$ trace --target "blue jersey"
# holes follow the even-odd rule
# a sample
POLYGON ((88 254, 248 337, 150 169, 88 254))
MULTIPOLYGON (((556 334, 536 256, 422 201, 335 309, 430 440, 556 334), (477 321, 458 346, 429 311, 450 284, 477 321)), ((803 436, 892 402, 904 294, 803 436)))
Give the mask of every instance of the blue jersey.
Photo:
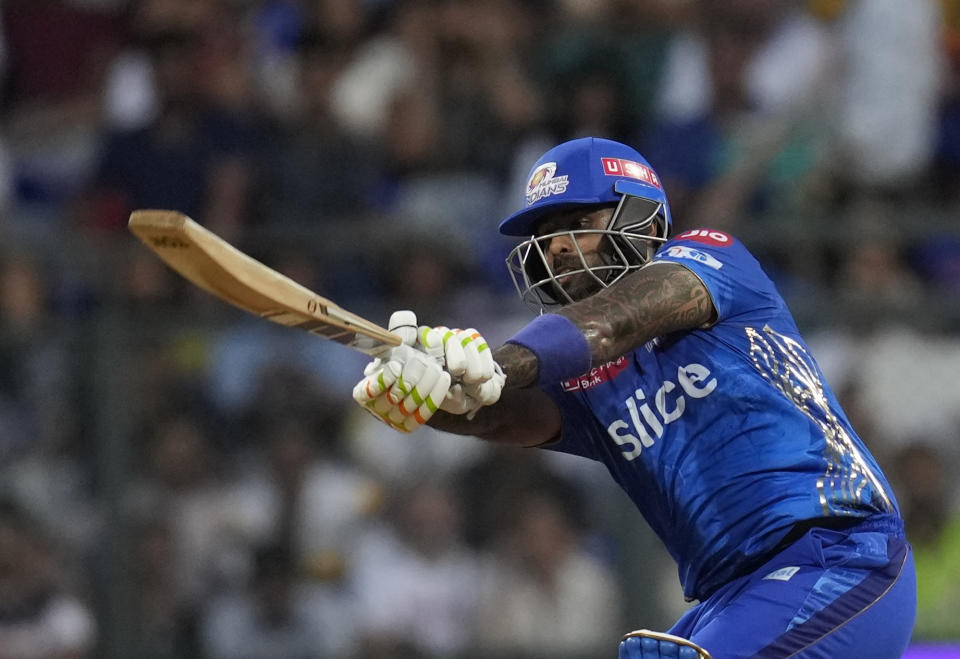
POLYGON ((787 306, 756 260, 741 243, 723 232, 703 229, 684 232, 661 247, 648 269, 667 261, 683 265, 704 281, 719 314, 711 327, 659 337, 617 360, 595 368, 581 377, 544 388, 560 408, 564 422, 560 440, 545 447, 603 461, 677 562, 686 597, 701 600, 768 554, 797 522, 816 518, 857 517, 900 512, 889 484, 843 412, 801 336, 787 306))

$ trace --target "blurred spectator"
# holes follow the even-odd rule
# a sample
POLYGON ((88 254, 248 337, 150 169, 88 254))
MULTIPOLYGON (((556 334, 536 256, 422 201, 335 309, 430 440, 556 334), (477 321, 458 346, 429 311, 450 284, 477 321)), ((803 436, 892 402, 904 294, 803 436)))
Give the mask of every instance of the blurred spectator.
POLYGON ((565 511, 567 503, 545 491, 531 489, 514 497, 512 504, 516 513, 512 524, 506 528, 502 544, 494 555, 494 568, 484 586, 480 603, 477 644, 492 656, 506 656, 597 657, 608 653, 612 640, 622 633, 617 582, 612 570, 585 551, 574 522, 565 511))
POLYGON ((645 154, 658 171, 668 192, 679 228, 709 226, 734 228, 750 215, 785 206, 798 191, 796 184, 817 164, 817 137, 803 123, 817 102, 830 51, 823 30, 804 9, 791 3, 770 3, 763 0, 737 0, 733 3, 708 0, 698 3, 692 28, 679 32, 671 42, 658 95, 657 122, 644 141, 645 154))
MULTIPOLYGON (((0 121, 0 217, 5 217, 13 191, 13 176, 12 165, 6 144, 4 123, 0 121)), ((8 54, 5 35, 6 31, 3 20, 2 2, 0 2, 0 83, 5 83, 6 79, 8 59, 8 54)), ((5 93, 0 89, 0 108, 5 106, 5 93)))
POLYGON ((326 414, 262 415, 256 425, 260 428, 258 446, 248 452, 246 472, 235 484, 233 499, 245 510, 247 534, 250 544, 271 542, 285 548, 299 573, 319 582, 339 583, 352 568, 352 555, 359 538, 384 501, 380 484, 345 459, 340 445, 343 440, 340 428, 343 409, 330 405, 326 414))
POLYGON ((130 569, 132 596, 132 628, 127 636, 129 644, 128 651, 139 659, 191 659, 200 657, 197 634, 197 602, 187 602, 178 586, 176 566, 183 561, 177 554, 176 542, 171 527, 164 520, 148 518, 136 524, 132 532, 132 558, 130 569))
POLYGON ((132 244, 121 253, 118 269, 123 274, 114 283, 112 295, 118 307, 131 315, 138 317, 158 317, 160 312, 169 311, 182 301, 177 295, 179 291, 177 286, 180 282, 166 264, 150 251, 144 249, 138 244, 132 244))
POLYGON ((341 597, 301 580, 292 556, 283 547, 267 546, 256 551, 252 581, 248 589, 213 599, 204 617, 201 634, 205 657, 209 659, 321 659, 343 657, 355 616, 341 597))
POLYGON ((12 195, 13 182, 12 165, 4 139, 2 132, 2 128, 0 128, 0 215, 7 216, 9 206, 12 195))
POLYGON ((691 20, 696 3, 657 0, 639 3, 626 0, 604 0, 600 2, 581 2, 575 0, 557 3, 562 16, 556 27, 530 42, 529 48, 536 51, 538 77, 542 84, 553 130, 564 139, 595 135, 628 142, 643 134, 650 126, 662 81, 668 45, 675 30, 680 29, 691 20))
POLYGON ((316 227, 321 231, 323 225, 350 216, 362 216, 371 210, 378 175, 377 164, 371 144, 342 130, 330 108, 331 85, 343 67, 347 54, 345 46, 316 31, 301 37, 295 62, 298 66, 296 103, 278 123, 267 143, 258 167, 259 215, 263 221, 316 227))
POLYGON ((904 4, 895 0, 849 0, 836 23, 841 73, 836 91, 836 106, 831 114, 832 141, 831 171, 837 182, 851 186, 899 193, 908 182, 916 181, 930 165, 936 142, 937 116, 943 69, 942 17, 939 0, 921 0, 904 4))
POLYGON ((954 295, 960 292, 960 234, 953 231, 935 231, 928 237, 920 239, 918 244, 911 248, 910 263, 928 289, 947 295, 954 295))
MULTIPOLYGON (((411 87, 420 72, 422 59, 428 66, 433 56, 436 17, 428 2, 414 1, 395 4, 391 12, 390 25, 387 29, 356 45, 353 56, 334 83, 331 110, 338 123, 354 135, 377 141, 384 137, 390 107, 398 93, 411 87)), ((425 94, 430 89, 420 89, 425 94)))
POLYGON ((5 504, 0 507, 0 656, 4 659, 78 659, 92 655, 97 639, 97 626, 90 607, 72 589, 61 569, 60 560, 54 548, 35 525, 17 509, 5 504))
POLYGON ((462 508, 472 513, 464 519, 464 538, 476 550, 487 551, 493 549, 505 528, 511 525, 515 516, 515 502, 527 492, 541 490, 551 492, 563 499, 565 513, 572 524, 580 529, 586 521, 580 494, 572 484, 556 474, 550 467, 549 458, 544 452, 506 446, 491 445, 483 455, 455 473, 462 508), (496 487, 491 489, 491 483, 496 483, 496 487))
POLYGON ((411 642, 404 639, 384 636, 372 637, 367 636, 355 644, 353 651, 349 655, 350 659, 429 659, 430 654, 420 650, 411 642))
POLYGON ((956 615, 960 604, 960 516, 957 505, 957 489, 951 476, 957 449, 953 442, 947 451, 942 442, 932 443, 916 440, 904 446, 893 460, 898 494, 903 511, 908 536, 913 546, 918 578, 918 607, 915 638, 927 641, 955 640, 960 638, 960 618, 956 615))
MULTIPOLYGON (((206 389, 218 411, 227 418, 242 419, 248 414, 258 412, 269 418, 271 413, 294 411, 301 414, 326 400, 329 392, 341 392, 353 386, 350 374, 362 370, 369 357, 303 332, 292 332, 287 328, 245 317, 212 337, 206 370, 206 389), (278 406, 283 409, 264 410, 265 405, 278 406)), ((237 430, 238 440, 248 433, 241 428, 237 430)))
POLYGON ((386 427, 355 405, 350 405, 345 412, 347 419, 348 444, 351 458, 357 464, 384 480, 404 484, 414 483, 425 473, 447 476, 472 463, 489 449, 485 444, 473 438, 456 436, 426 428, 414 435, 397 436, 395 431, 391 434, 386 427))
POLYGON ((369 642, 375 645, 408 643, 429 657, 448 657, 470 650, 479 578, 477 558, 462 541, 461 514, 452 489, 445 483, 427 478, 389 498, 388 516, 382 528, 370 532, 360 545, 355 555, 354 587, 357 597, 357 620, 361 642, 369 642))
POLYGON ((899 209, 894 205, 877 200, 860 199, 842 216, 851 240, 843 246, 835 281, 836 290, 841 300, 851 305, 860 304, 865 308, 882 306, 887 313, 899 309, 913 309, 922 290, 922 284, 916 272, 908 266, 906 244, 898 218, 899 209))
POLYGON ((177 561, 173 574, 179 597, 187 605, 195 607, 205 598, 221 589, 232 580, 243 576, 248 568, 244 542, 245 520, 243 509, 232 496, 227 475, 230 471, 217 453, 203 425, 190 415, 183 413, 158 423, 143 447, 143 469, 133 481, 133 490, 127 495, 128 506, 135 519, 161 518, 169 522, 174 542, 173 554, 177 561))
POLYGON ((80 358, 77 353, 77 334, 62 327, 52 311, 51 273, 33 252, 24 250, 15 256, 0 259, 0 456, 0 491, 23 507, 25 512, 50 528, 51 538, 76 552, 70 559, 77 561, 90 546, 97 527, 97 517, 91 505, 91 478, 89 457, 82 454, 83 424, 78 397, 80 358))
POLYGON ((957 426, 960 407, 960 387, 935 383, 952 382, 953 374, 960 369, 960 345, 955 336, 939 334, 889 322, 876 327, 868 336, 858 331, 841 344, 846 354, 848 376, 855 381, 861 404, 871 411, 872 424, 876 431, 874 441, 888 444, 892 453, 918 435, 935 439, 948 449, 957 426))
POLYGON ((50 298, 49 291, 39 264, 33 256, 28 254, 22 254, 5 260, 0 265, 0 308, 3 331, 11 335, 24 337, 43 330, 49 321, 48 317, 50 298))
POLYGON ((16 183, 16 202, 56 216, 86 184, 96 159, 96 132, 99 115, 102 84, 109 62, 126 38, 126 27, 118 3, 85 3, 74 0, 6 0, 2 6, 2 24, 5 31, 9 65, 2 99, 8 144, 16 183))
POLYGON ((172 208, 200 219, 223 235, 235 237, 244 223, 248 190, 247 157, 258 139, 255 128, 224 105, 231 88, 203 87, 201 35, 184 31, 171 31, 152 36, 149 49, 158 100, 157 114, 146 126, 107 132, 103 137, 99 165, 82 207, 83 221, 87 226, 113 228, 124 226, 130 211, 139 208, 172 208))
POLYGON ((956 206, 960 201, 960 3, 955 0, 941 0, 944 22, 945 68, 940 94, 938 140, 933 172, 934 176, 934 187, 933 192, 936 198, 956 206))
MULTIPOLYGON (((399 8, 394 16, 396 34, 382 44, 380 52, 371 54, 383 69, 396 71, 393 79, 371 92, 379 97, 381 112, 372 134, 383 147, 384 175, 377 200, 379 208, 413 231, 452 241, 472 257, 475 245, 484 243, 482 229, 498 211, 501 184, 513 157, 516 141, 536 126, 542 115, 542 102, 526 68, 520 48, 529 39, 536 14, 524 3, 455 1, 436 5, 420 1, 399 8)), ((373 83, 372 78, 350 84, 354 67, 348 67, 341 85, 358 90, 373 83)))

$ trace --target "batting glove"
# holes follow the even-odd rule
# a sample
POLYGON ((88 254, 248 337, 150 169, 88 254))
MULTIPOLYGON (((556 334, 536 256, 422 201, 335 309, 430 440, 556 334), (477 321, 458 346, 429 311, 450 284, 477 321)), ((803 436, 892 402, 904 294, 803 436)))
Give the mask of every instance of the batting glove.
POLYGON ((711 655, 707 651, 691 641, 674 635, 642 629, 626 634, 619 645, 618 659, 711 659, 711 655))
POLYGON ((402 336, 404 343, 393 349, 385 359, 375 359, 366 366, 363 379, 353 388, 353 397, 355 401, 379 420, 391 427, 402 432, 413 432, 425 424, 439 408, 450 388, 451 378, 437 358, 413 347, 416 342, 416 319, 412 312, 402 311, 392 314, 388 328, 402 336))
POLYGON ((436 327, 420 326, 417 333, 417 343, 425 352, 443 360, 446 370, 452 375, 453 383, 441 407, 445 411, 455 414, 465 414, 471 419, 481 407, 494 404, 499 400, 506 378, 500 366, 494 360, 489 345, 479 332, 474 329, 452 329, 441 326, 436 327))
POLYGON ((455 380, 468 384, 482 383, 492 378, 494 374, 494 362, 489 345, 476 329, 452 329, 441 326, 436 327, 420 326, 417 333, 417 344, 428 354, 442 356, 446 369, 455 380))

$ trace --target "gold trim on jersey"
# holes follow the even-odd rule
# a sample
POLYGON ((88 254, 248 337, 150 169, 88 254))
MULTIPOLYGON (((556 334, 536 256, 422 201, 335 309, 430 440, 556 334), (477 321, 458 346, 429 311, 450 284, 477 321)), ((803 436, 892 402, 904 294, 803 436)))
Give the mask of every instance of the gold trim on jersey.
POLYGON ((882 483, 832 409, 819 371, 813 359, 800 342, 765 325, 762 332, 752 327, 745 328, 750 344, 750 356, 759 373, 819 427, 826 441, 825 458, 828 464, 825 473, 817 482, 819 500, 825 516, 848 515, 868 502, 863 502, 864 490, 870 485, 886 510, 892 512, 894 507, 882 483))

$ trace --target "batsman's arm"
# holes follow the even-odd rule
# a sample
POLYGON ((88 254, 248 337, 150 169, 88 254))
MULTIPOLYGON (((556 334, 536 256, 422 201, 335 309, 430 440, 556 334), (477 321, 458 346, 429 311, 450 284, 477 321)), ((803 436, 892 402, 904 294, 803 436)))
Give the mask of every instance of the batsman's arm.
MULTIPOLYGON (((591 365, 607 363, 643 345, 654 338, 676 332, 704 327, 715 321, 717 312, 711 296, 700 278, 686 267, 672 262, 652 263, 593 295, 563 308, 556 313, 570 320, 585 338, 589 347, 591 365)), ((514 343, 509 343, 494 354, 507 376, 506 387, 528 387, 538 382, 541 367, 534 352, 514 343)))
POLYGON ((432 427, 450 433, 475 436, 486 440, 519 446, 534 446, 542 444, 558 437, 561 429, 561 414, 555 403, 538 387, 505 389, 496 403, 479 409, 472 419, 464 415, 458 415, 439 410, 427 423, 432 427))
MULTIPOLYGON (((716 317, 716 308, 703 282, 689 269, 671 262, 656 262, 587 298, 566 306, 557 313, 573 323, 586 340, 589 350, 590 365, 605 364, 659 336, 709 325, 716 317)), ((444 431, 477 436, 489 440, 529 446, 540 444, 557 437, 561 427, 561 416, 554 402, 538 388, 541 366, 535 352, 517 343, 508 342, 493 353, 506 375, 505 388, 498 402, 480 410, 473 419, 441 412, 434 416, 429 425, 444 431)))

